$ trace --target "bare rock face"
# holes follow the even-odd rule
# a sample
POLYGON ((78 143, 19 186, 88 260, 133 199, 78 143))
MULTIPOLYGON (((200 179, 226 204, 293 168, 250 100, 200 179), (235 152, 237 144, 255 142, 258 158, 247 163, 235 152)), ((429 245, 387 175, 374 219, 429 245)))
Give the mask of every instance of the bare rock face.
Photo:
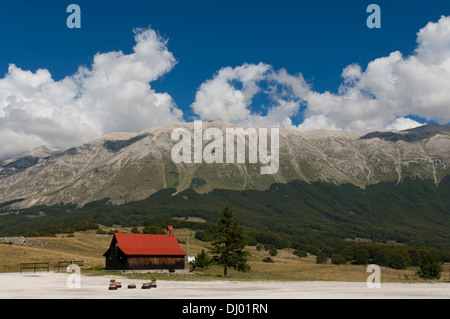
POLYGON ((19 237, 4 237, 0 238, 0 242, 1 242, 13 245, 32 246, 36 246, 45 247, 47 244, 47 242, 43 242, 43 241, 30 238, 26 238, 26 237, 21 236, 19 237))
MULTIPOLYGON (((191 188, 201 193, 208 192, 216 188, 240 190, 245 189, 266 189, 275 182, 284 183, 294 180, 315 181, 324 181, 337 184, 351 183, 361 187, 385 181, 401 182, 406 176, 433 180, 437 186, 443 177, 450 174, 450 126, 425 126, 405 131, 375 131, 353 132, 319 130, 304 132, 279 128, 279 168, 276 174, 268 175, 260 174, 260 163, 251 164, 223 163, 175 164, 171 157, 171 150, 175 143, 171 139, 172 131, 179 126, 194 132, 193 123, 179 123, 138 132, 126 133, 113 133, 78 147, 63 151, 51 148, 44 148, 0 163, 0 203, 21 199, 25 200, 14 203, 13 207, 28 207, 40 204, 75 203, 81 206, 88 202, 108 197, 113 205, 143 199, 163 188, 174 188, 178 191, 191 188)), ((219 121, 203 122, 203 128, 216 127, 223 132, 234 125, 219 121)), ((204 146, 209 141, 203 141, 204 146)))

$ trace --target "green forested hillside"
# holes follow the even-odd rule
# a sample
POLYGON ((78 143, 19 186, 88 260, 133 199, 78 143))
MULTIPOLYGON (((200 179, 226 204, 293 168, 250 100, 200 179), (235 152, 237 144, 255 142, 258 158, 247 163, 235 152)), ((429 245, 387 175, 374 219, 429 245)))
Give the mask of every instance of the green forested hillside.
POLYGON ((9 211, 7 205, 0 206, 0 236, 24 235, 33 236, 51 233, 91 227, 90 222, 103 225, 141 226, 145 223, 171 223, 175 225, 181 222, 165 218, 196 216, 205 219, 206 223, 183 223, 192 228, 206 229, 215 223, 223 206, 230 206, 234 211, 242 226, 248 232, 250 240, 264 243, 272 242, 277 246, 313 245, 317 247, 329 246, 334 247, 347 243, 351 240, 369 240, 375 242, 394 242, 417 246, 423 246, 450 249, 450 178, 445 178, 437 188, 432 181, 417 179, 404 181, 397 185, 393 183, 381 183, 369 186, 364 189, 350 184, 338 185, 322 182, 310 183, 297 181, 286 184, 274 184, 266 191, 249 190, 243 191, 221 190, 217 189, 207 194, 199 194, 192 190, 186 190, 174 196, 175 189, 164 189, 144 200, 133 202, 118 206, 109 205, 107 199, 90 203, 81 208, 71 205, 46 206, 35 207, 19 211, 9 211))

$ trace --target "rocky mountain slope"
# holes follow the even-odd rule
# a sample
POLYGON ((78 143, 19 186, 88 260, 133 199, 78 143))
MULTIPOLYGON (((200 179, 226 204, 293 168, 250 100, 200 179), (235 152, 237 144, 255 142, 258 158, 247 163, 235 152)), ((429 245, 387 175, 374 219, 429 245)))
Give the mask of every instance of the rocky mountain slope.
MULTIPOLYGON (((103 198, 110 198, 112 205, 145 198, 161 189, 173 187, 180 191, 190 188, 204 194, 215 188, 239 190, 246 189, 266 189, 275 182, 284 183, 295 180, 311 181, 322 181, 338 184, 350 183, 362 187, 384 181, 401 182, 406 176, 432 180, 437 185, 444 176, 450 175, 450 126, 439 126, 429 125, 406 131, 372 131, 350 132, 319 130, 304 132, 280 128, 279 135, 280 148, 279 171, 272 175, 260 174, 260 164, 195 163, 189 164, 175 164, 171 157, 171 149, 175 143, 171 139, 172 131, 178 127, 186 128, 193 133, 194 123, 180 123, 137 132, 113 133, 75 148, 62 151, 52 148, 42 148, 0 163, 0 204, 21 198, 25 200, 12 204, 16 207, 28 207, 39 204, 74 203, 80 205, 103 198)), ((216 127, 223 131, 232 124, 219 121, 203 122, 203 128, 216 127)))

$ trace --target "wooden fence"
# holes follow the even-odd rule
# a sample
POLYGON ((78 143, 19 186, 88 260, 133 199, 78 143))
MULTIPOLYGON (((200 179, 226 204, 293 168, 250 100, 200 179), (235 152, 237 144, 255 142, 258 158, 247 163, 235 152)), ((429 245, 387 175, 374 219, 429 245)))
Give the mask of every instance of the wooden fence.
MULTIPOLYGON (((48 262, 30 262, 28 263, 21 263, 20 266, 20 272, 21 274, 23 270, 33 270, 34 274, 37 270, 38 271, 43 269, 49 272, 50 268, 50 263, 48 262)), ((57 265, 56 266, 58 273, 60 270, 60 268, 66 269, 69 265, 74 264, 79 265, 77 266, 83 267, 85 263, 81 260, 82 261, 58 261, 57 265)))
POLYGON ((66 269, 69 265, 74 264, 78 265, 78 266, 82 267, 84 266, 84 262, 82 260, 80 261, 58 261, 57 268, 58 273, 60 270, 60 268, 66 269))
POLYGON ((20 272, 21 274, 23 270, 33 270, 34 274, 38 269, 46 269, 48 273, 49 271, 50 265, 49 267, 49 262, 34 262, 32 263, 21 263, 20 268, 20 272))

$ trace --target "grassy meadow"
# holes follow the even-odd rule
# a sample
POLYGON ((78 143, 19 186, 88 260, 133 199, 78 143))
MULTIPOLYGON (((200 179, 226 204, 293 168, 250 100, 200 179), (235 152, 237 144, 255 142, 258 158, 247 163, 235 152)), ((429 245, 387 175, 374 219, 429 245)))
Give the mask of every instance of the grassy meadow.
MULTIPOLYGON (((21 262, 50 262, 50 271, 55 271, 57 262, 61 260, 84 260, 84 273, 88 275, 113 275, 118 273, 108 272, 101 269, 105 267, 103 253, 108 249, 112 235, 97 235, 95 231, 74 232, 74 235, 60 234, 55 237, 39 237, 33 238, 46 243, 46 246, 32 246, 0 244, 0 272, 19 272, 21 262)), ((316 264, 316 257, 311 255, 307 257, 300 258, 293 254, 293 250, 286 249, 278 250, 277 256, 271 256, 273 263, 262 262, 264 257, 269 257, 269 253, 264 250, 258 250, 253 246, 246 247, 251 255, 248 262, 251 267, 251 271, 245 273, 229 270, 228 280, 274 280, 291 281, 295 280, 306 281, 338 281, 365 282, 370 274, 366 272, 366 266, 356 265, 332 265, 329 260, 326 264, 316 264)), ((381 266, 381 282, 449 282, 450 263, 443 266, 441 280, 427 281, 416 277, 417 266, 402 270, 395 270, 381 266)), ((207 269, 200 269, 188 274, 130 274, 129 277, 154 277, 167 280, 223 280, 223 269, 218 266, 213 266, 207 269)), ((203 249, 207 250, 208 244, 194 238, 194 231, 186 229, 175 229, 175 233, 183 250, 188 251, 187 243, 189 242, 189 256, 195 256, 203 249)), ((130 228, 117 227, 111 227, 122 232, 130 232, 130 228)), ((106 231, 112 228, 102 227, 106 231)), ((190 266, 186 264, 186 270, 190 266)))

